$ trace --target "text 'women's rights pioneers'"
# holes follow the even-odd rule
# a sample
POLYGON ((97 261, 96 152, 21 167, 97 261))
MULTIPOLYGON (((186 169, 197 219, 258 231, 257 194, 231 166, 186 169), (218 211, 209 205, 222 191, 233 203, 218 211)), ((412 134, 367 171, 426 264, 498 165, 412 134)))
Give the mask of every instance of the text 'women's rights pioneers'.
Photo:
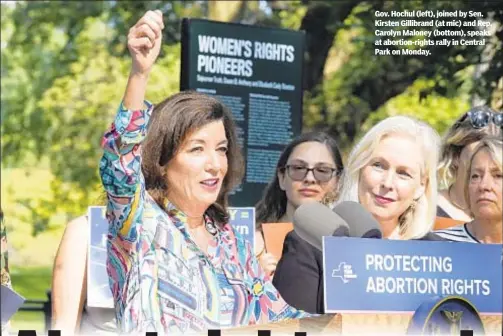
POLYGON ((374 11, 375 37, 375 43, 374 55, 384 56, 389 55, 418 56, 429 56, 443 48, 462 46, 485 46, 489 37, 494 36, 493 24, 481 12, 456 10, 449 11, 443 10, 405 10, 401 11, 374 11))

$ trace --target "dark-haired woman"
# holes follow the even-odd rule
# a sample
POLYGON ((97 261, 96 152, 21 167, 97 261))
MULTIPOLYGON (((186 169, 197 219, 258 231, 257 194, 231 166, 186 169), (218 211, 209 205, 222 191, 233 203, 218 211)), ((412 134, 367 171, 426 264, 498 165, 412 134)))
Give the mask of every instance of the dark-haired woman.
POLYGON ((265 190, 263 197, 256 207, 257 219, 255 252, 262 266, 267 273, 274 274, 277 262, 276 258, 266 250, 262 230, 262 223, 292 223, 293 215, 298 206, 306 202, 317 201, 329 204, 333 199, 339 177, 343 169, 342 158, 335 139, 324 132, 309 132, 301 135, 296 138, 284 149, 278 161, 275 176, 265 190))
POLYGON ((103 140, 104 154, 100 163, 100 175, 108 197, 107 216, 109 223, 107 267, 116 310, 118 326, 123 333, 138 333, 156 331, 162 334, 180 334, 269 322, 305 316, 301 312, 286 304, 260 266, 250 245, 228 224, 227 195, 242 177, 243 165, 234 125, 230 113, 218 100, 200 93, 184 92, 173 95, 154 107, 144 99, 149 74, 158 55, 162 41, 163 20, 161 11, 148 11, 129 31, 128 46, 132 59, 132 67, 123 101, 114 122, 103 140))

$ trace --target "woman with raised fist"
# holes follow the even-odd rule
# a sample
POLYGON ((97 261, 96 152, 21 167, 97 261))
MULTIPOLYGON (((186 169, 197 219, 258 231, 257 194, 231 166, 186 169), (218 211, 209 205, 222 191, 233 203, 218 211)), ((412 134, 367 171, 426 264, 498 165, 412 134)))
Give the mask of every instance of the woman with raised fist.
POLYGON ((181 92, 167 98, 155 107, 144 99, 150 71, 159 54, 162 41, 163 20, 161 11, 148 11, 129 31, 128 46, 132 59, 132 66, 124 97, 113 123, 102 142, 104 153, 100 163, 100 175, 107 194, 107 217, 109 224, 107 264, 119 327, 123 333, 154 331, 161 333, 186 333, 263 323, 304 316, 301 312, 286 304, 260 266, 251 245, 230 226, 227 208, 228 193, 242 180, 243 163, 232 117, 228 109, 215 98, 196 92, 181 92))

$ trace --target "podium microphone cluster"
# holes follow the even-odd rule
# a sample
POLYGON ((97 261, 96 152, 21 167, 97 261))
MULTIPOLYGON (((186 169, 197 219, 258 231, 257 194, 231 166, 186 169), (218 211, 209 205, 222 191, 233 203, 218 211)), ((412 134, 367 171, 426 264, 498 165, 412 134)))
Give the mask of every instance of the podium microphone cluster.
POLYGON ((332 210, 323 204, 316 202, 312 202, 306 203, 298 207, 293 216, 293 221, 294 231, 304 240, 322 252, 322 242, 324 236, 367 238, 382 239, 382 234, 379 224, 369 212, 360 204, 356 202, 346 201, 339 204, 332 210))

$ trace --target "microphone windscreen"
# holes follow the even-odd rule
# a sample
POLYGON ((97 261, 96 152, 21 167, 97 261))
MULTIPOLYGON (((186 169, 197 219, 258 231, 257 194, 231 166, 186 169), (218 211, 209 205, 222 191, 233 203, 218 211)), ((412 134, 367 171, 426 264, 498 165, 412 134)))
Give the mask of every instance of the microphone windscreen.
POLYGON ((349 201, 344 201, 334 207, 333 211, 339 215, 349 226, 349 237, 368 238, 382 238, 382 234, 379 223, 377 221, 360 203, 349 201))
POLYGON ((322 251, 322 244, 323 236, 348 236, 349 232, 349 227, 343 219, 326 206, 318 202, 312 202, 304 203, 296 209, 293 218, 293 224, 295 232, 304 240, 316 248, 322 251))

